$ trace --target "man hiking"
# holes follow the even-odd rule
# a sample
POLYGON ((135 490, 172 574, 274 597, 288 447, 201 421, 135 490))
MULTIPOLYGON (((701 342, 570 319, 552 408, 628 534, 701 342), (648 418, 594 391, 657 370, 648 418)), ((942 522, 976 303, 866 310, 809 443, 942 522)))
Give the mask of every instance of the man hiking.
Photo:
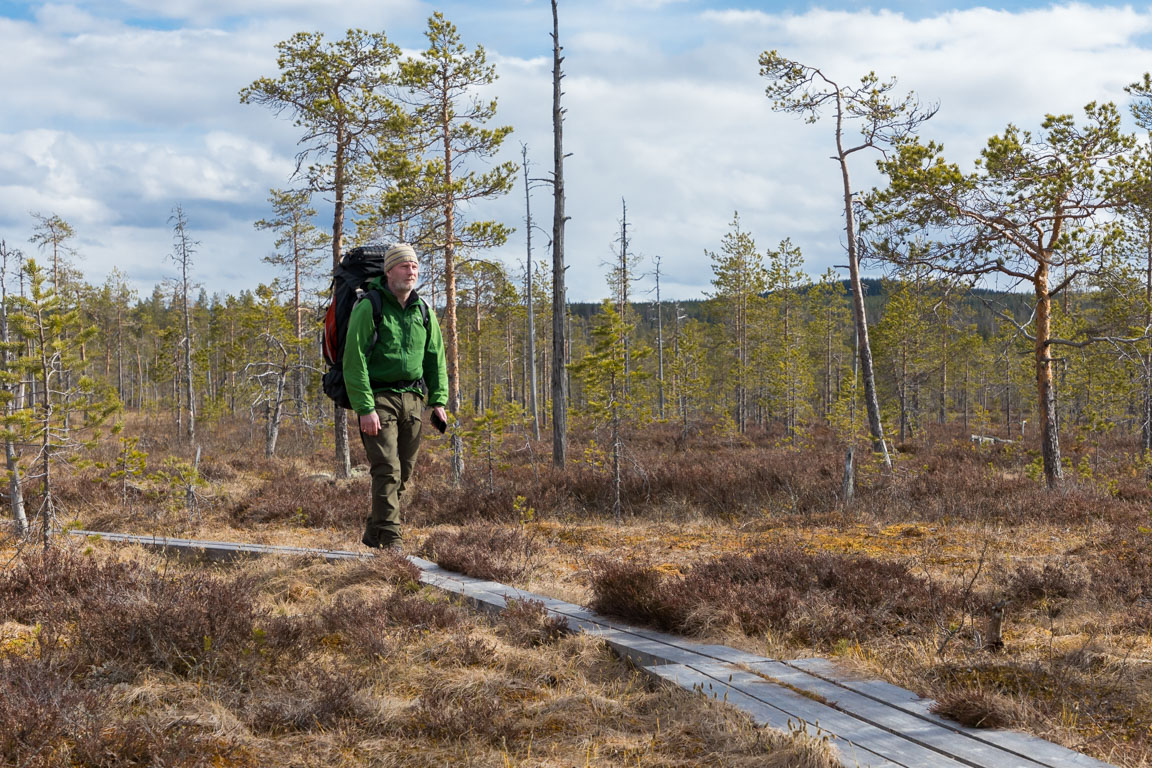
POLYGON ((371 469, 371 510, 361 542, 369 547, 401 550, 400 503, 417 458, 425 404, 432 409, 432 422, 439 428, 446 424, 447 378, 443 342, 436 316, 424 307, 415 289, 419 274, 417 255, 411 245, 401 243, 390 246, 384 254, 384 275, 371 280, 367 289, 380 291, 381 316, 378 327, 374 327, 372 301, 357 302, 349 319, 342 363, 349 400, 358 417, 360 434, 371 469), (428 389, 426 402, 422 385, 428 389))

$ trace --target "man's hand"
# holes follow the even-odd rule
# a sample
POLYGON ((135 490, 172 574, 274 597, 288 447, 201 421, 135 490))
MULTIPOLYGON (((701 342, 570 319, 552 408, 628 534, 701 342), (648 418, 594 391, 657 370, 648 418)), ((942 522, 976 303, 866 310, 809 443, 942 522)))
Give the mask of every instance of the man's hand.
POLYGON ((439 432, 444 433, 446 430, 448 424, 445 410, 443 406, 437 406, 432 408, 431 423, 439 432))
POLYGON ((358 416, 360 431, 369 436, 374 436, 379 432, 380 422, 377 413, 374 411, 368 414, 358 416))

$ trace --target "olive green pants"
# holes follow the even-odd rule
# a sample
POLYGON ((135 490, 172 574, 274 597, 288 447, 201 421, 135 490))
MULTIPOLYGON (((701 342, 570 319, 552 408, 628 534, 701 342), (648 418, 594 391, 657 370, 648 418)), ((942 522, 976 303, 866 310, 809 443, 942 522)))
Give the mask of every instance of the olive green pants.
POLYGON ((400 504, 417 458, 421 437, 423 398, 414 392, 381 392, 375 394, 375 405, 380 424, 379 432, 373 436, 359 432, 370 465, 371 485, 371 510, 362 540, 367 546, 383 548, 401 541, 401 521, 400 504))

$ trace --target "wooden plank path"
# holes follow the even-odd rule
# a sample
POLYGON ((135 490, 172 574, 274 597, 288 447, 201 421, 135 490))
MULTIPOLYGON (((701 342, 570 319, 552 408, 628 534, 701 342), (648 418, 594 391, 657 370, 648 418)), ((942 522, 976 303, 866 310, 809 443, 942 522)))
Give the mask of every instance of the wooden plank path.
MULTIPOLYGON (((505 585, 450 572, 425 559, 407 556, 422 571, 421 582, 461 597, 473 606, 488 611, 500 611, 512 600, 541 602, 550 615, 564 617, 571 628, 596 636, 651 676, 728 703, 748 713, 756 723, 785 731, 802 727, 811 735, 829 737, 843 765, 873 768, 1110 768, 1108 764, 1036 737, 1014 731, 968 728, 931 714, 931 701, 880 680, 852 680, 826 659, 773 660, 720 645, 697 643, 674 635, 637 627, 598 615, 581 606, 527 592, 505 585)), ((270 555, 316 557, 334 561, 372 557, 372 553, 205 541, 75 530, 72 535, 138 545, 180 555, 218 561, 270 555)))

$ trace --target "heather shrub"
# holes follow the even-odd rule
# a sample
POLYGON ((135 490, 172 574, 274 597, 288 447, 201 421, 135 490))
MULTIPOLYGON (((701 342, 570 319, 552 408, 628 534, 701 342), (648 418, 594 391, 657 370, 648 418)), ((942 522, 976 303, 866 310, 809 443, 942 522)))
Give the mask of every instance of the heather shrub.
POLYGON ((1146 605, 1135 608, 1125 615, 1125 619, 1120 628, 1143 634, 1152 634, 1152 606, 1146 605))
POLYGON ((345 718, 365 719, 368 712, 349 673, 320 668, 310 667, 296 672, 276 687, 263 687, 251 693, 246 704, 245 721, 256 732, 268 734, 329 729, 345 718))
POLYGON ((451 741, 480 740, 494 745, 511 743, 516 735, 515 722, 507 711, 507 705, 489 692, 479 692, 470 688, 453 686, 449 684, 434 684, 428 687, 409 711, 407 728, 411 733, 424 736, 435 741, 451 741))
POLYGON ((510 600, 499 614, 498 631, 501 635, 514 644, 526 647, 536 647, 552 643, 572 632, 566 619, 561 616, 550 616, 542 602, 533 600, 510 600))
POLYGON ((9 570, 0 575, 0 617, 28 624, 41 624, 41 635, 70 636, 62 645, 83 664, 98 665, 111 661, 147 665, 185 675, 206 664, 234 665, 253 643, 255 622, 264 615, 256 607, 250 581, 240 577, 226 578, 197 571, 169 573, 153 571, 137 564, 78 553, 59 547, 25 555, 9 570))
POLYGON ((327 583, 333 590, 359 584, 381 584, 409 589, 418 588, 422 571, 406 557, 386 550, 380 550, 372 557, 343 562, 337 565, 327 583))
POLYGON ((40 659, 6 656, 0 658, 0 764, 33 768, 111 768, 115 766, 169 766, 183 768, 207 764, 252 765, 245 752, 232 744, 219 741, 187 725, 156 723, 143 716, 121 716, 95 688, 95 681, 90 680, 85 688, 73 676, 74 668, 60 666, 40 659))
POLYGON ((669 597, 665 576, 649 565, 606 558, 598 558, 591 563, 589 578, 593 595, 590 606, 594 611, 652 625, 665 630, 673 630, 683 625, 686 614, 685 606, 676 605, 669 597))
POLYGON ((476 578, 505 582, 510 582, 525 576, 532 567, 538 548, 532 534, 526 533, 520 528, 500 528, 481 525, 472 525, 455 532, 447 531, 437 531, 427 538, 420 549, 421 553, 444 568, 476 578))
POLYGON ((262 475, 265 479, 260 488, 238 500, 230 510, 230 515, 236 524, 252 526, 280 523, 317 528, 355 528, 361 526, 369 494, 367 478, 356 478, 350 481, 337 483, 316 480, 303 476, 291 465, 274 464, 262 475))
POLYGON ((410 594, 394 591, 385 597, 368 600, 358 600, 343 596, 322 609, 319 616, 320 629, 327 644, 346 644, 371 657, 388 657, 395 651, 400 641, 396 636, 405 632, 452 628, 463 620, 464 614, 461 609, 446 602, 430 600, 424 593, 410 594))
POLYGON ((75 650, 91 665, 114 659, 142 664, 184 675, 221 667, 223 671, 236 667, 257 641, 256 624, 265 615, 255 604, 250 581, 242 577, 224 578, 197 572, 185 573, 170 577, 149 572, 130 592, 117 595, 107 594, 85 606, 77 620, 83 619, 83 630, 76 638, 75 650))
POLYGON ((212 457, 208 457, 203 459, 198 469, 200 476, 204 479, 210 482, 217 482, 231 480, 236 478, 240 475, 232 463, 212 457))
POLYGON ((460 608, 440 599, 434 598, 434 593, 424 592, 409 594, 397 591, 384 601, 386 622, 388 626, 405 630, 422 631, 432 629, 448 629, 456 626, 464 620, 466 613, 460 608))
POLYGON ((489 665, 495 657, 497 647, 483 639, 466 634, 458 634, 428 648, 421 656, 422 660, 433 661, 443 667, 464 667, 489 665))
POLYGON ((80 722, 74 723, 70 739, 69 768, 118 768, 122 766, 162 766, 176 768, 198 768, 205 765, 227 765, 242 768, 260 765, 247 750, 230 740, 222 740, 190 724, 169 724, 142 718, 113 720, 112 713, 85 711, 80 722))
POLYGON ((1118 526, 1110 536, 1094 545, 1099 554, 1089 565, 1092 581, 1098 593, 1105 597, 1129 604, 1152 601, 1152 534, 1147 533, 1138 526, 1133 530, 1124 526, 1118 526))
MULTIPOLYGON (((120 486, 118 482, 109 481, 99 476, 95 468, 81 468, 77 467, 65 472, 58 473, 53 477, 52 489, 54 500, 59 515, 66 517, 89 510, 110 507, 120 507, 122 503, 120 486)), ((27 509, 35 509, 43 499, 39 487, 32 485, 25 490, 27 509)))
POLYGON ((311 616, 283 615, 272 615, 260 619, 253 630, 253 638, 256 651, 281 663, 292 664, 304 658, 311 648, 316 634, 316 624, 311 616))
POLYGON ((785 632, 802 641, 828 643, 847 638, 858 639, 877 632, 893 635, 923 632, 946 610, 950 596, 920 577, 910 573, 906 565, 863 557, 804 552, 793 547, 773 547, 748 555, 728 555, 695 566, 679 577, 665 576, 651 567, 600 560, 591 570, 592 609, 673 631, 700 633, 715 627, 731 626, 753 635, 770 631, 785 632))
POLYGON ((17 657, 0 657, 0 762, 6 765, 23 766, 53 766, 53 755, 62 744, 71 724, 85 707, 91 706, 93 697, 78 688, 65 670, 40 660, 17 657))
POLYGON ((46 622, 71 613, 88 602, 103 603, 115 596, 131 592, 146 578, 145 572, 137 565, 112 559, 81 555, 63 546, 26 551, 7 569, 0 573, 0 618, 27 624, 46 622))
POLYGON ((1068 560, 1063 560, 1058 562, 1046 562, 1041 568, 1028 564, 1021 565, 1011 574, 1003 591, 1007 598, 1020 604, 1030 604, 1043 600, 1065 600, 1082 596, 1089 586, 1089 576, 1084 568, 1068 560))
POLYGON ((409 498, 407 505, 412 511, 410 517, 411 523, 428 526, 446 524, 477 524, 483 522, 518 522, 518 514, 515 507, 516 493, 512 484, 503 484, 491 489, 477 477, 469 477, 464 487, 448 492, 439 488, 418 488, 415 494, 409 498))

